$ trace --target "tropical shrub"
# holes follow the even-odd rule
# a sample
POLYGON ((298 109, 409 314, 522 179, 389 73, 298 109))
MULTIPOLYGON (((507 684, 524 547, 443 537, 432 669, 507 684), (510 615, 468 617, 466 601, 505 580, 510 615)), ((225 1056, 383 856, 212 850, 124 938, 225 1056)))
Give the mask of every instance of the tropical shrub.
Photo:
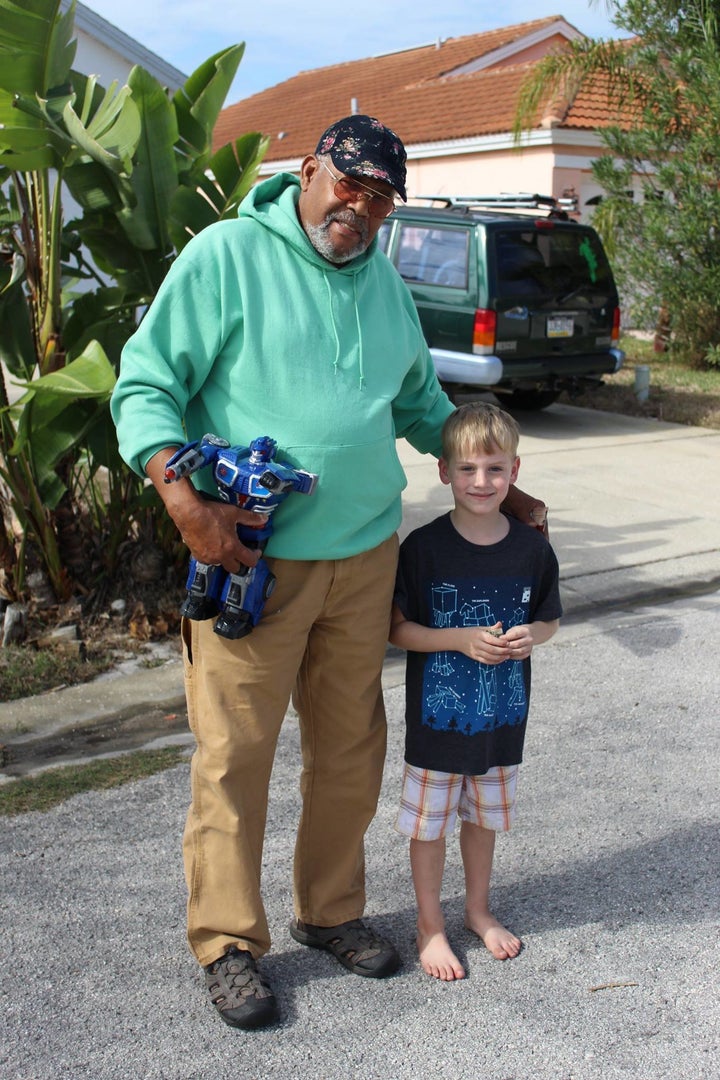
POLYGON ((155 294, 178 251, 207 224, 236 214, 238 205, 255 180, 268 143, 259 133, 250 133, 212 153, 212 131, 245 49, 240 43, 207 59, 172 97, 143 67, 133 67, 126 86, 102 88, 95 76, 75 72, 74 4, 63 14, 59 0, 28 0, 21 9, 11 0, 0 0, 0 361, 0 588, 13 599, 24 595, 29 570, 43 569, 57 601, 107 583, 119 572, 120 558, 150 535, 165 540, 168 559, 178 555, 175 534, 162 524, 160 500, 120 460, 108 406, 123 345, 155 294), (69 192, 78 212, 66 221, 69 192))

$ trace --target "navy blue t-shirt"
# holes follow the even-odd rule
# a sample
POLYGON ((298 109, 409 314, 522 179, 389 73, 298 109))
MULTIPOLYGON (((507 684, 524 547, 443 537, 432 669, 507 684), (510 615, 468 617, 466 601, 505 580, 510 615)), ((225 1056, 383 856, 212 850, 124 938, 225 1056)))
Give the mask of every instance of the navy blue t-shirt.
MULTIPOLYGON (((509 533, 499 543, 483 546, 470 543, 454 529, 449 513, 412 532, 401 545, 394 601, 408 620, 432 627, 492 626, 501 621, 504 630, 535 621, 551 621, 561 616, 558 562, 549 542, 536 530, 509 517, 509 533)), ((531 658, 487 666, 458 652, 422 653, 408 652, 406 683, 406 736, 405 759, 411 765, 445 772, 479 776, 494 766, 521 763, 530 695, 531 658)))

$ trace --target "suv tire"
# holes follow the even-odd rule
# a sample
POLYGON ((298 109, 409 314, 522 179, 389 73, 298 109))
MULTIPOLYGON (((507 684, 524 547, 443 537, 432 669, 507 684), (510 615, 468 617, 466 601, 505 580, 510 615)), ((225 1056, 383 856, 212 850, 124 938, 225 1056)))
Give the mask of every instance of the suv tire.
POLYGON ((510 410, 535 411, 541 410, 551 405, 558 399, 560 392, 549 390, 515 390, 506 394, 502 394, 502 401, 506 403, 510 410))

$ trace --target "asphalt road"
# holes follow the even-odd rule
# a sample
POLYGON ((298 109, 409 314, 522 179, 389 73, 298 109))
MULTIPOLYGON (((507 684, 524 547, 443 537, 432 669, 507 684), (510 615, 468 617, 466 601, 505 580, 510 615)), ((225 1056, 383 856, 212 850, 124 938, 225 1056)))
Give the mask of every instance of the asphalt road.
MULTIPOLYGON (((1 823, 0 1074, 4 1080, 151 1080, 201 1080, 219 1075, 242 1078, 429 1080, 446 1076, 495 1080, 714 1080, 720 1076, 720 884, 719 703, 717 670, 720 435, 642 421, 628 427, 595 419, 582 439, 580 410, 555 407, 526 429, 523 470, 550 506, 568 616, 554 640, 534 653, 533 697, 516 827, 498 842, 493 893, 495 910, 526 943, 517 960, 496 962, 462 926, 462 876, 457 844, 450 843, 444 893, 449 934, 469 973, 460 983, 441 984, 423 975, 413 944, 414 909, 405 842, 393 829, 402 759, 402 669, 391 657, 385 670, 390 743, 380 809, 368 836, 368 915, 398 943, 404 963, 400 974, 382 983, 351 976, 325 954, 302 948, 290 939, 292 843, 298 808, 299 745, 292 713, 284 727, 273 777, 263 884, 275 946, 264 962, 279 998, 284 1022, 277 1028, 251 1034, 226 1029, 205 997, 202 975, 186 949, 180 839, 188 796, 188 764, 118 790, 80 795, 46 814, 30 813, 1 823)), ((437 511, 438 485, 413 473, 433 468, 409 456, 409 518, 437 511)))

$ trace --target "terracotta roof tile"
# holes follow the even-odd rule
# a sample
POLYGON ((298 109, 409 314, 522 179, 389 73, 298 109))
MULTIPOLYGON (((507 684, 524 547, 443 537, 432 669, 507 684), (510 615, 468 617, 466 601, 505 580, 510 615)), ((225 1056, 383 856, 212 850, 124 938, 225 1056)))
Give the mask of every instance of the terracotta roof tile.
POLYGON ((446 40, 441 43, 302 72, 292 78, 224 109, 219 118, 213 135, 216 147, 252 129, 272 136, 267 161, 299 158, 312 151, 321 132, 333 121, 351 112, 354 99, 360 112, 377 116, 399 132, 406 144, 455 139, 510 130, 518 87, 528 65, 513 64, 511 55, 501 65, 466 74, 451 74, 497 50, 517 45, 521 52, 523 39, 560 21, 560 15, 548 17, 496 30, 446 40))
POLYGON ((637 110, 630 104, 618 105, 617 100, 613 101, 609 92, 609 80, 607 76, 598 75, 585 81, 579 91, 575 96, 562 121, 562 126, 577 129, 596 129, 618 124, 624 127, 629 126, 637 115, 637 110))

